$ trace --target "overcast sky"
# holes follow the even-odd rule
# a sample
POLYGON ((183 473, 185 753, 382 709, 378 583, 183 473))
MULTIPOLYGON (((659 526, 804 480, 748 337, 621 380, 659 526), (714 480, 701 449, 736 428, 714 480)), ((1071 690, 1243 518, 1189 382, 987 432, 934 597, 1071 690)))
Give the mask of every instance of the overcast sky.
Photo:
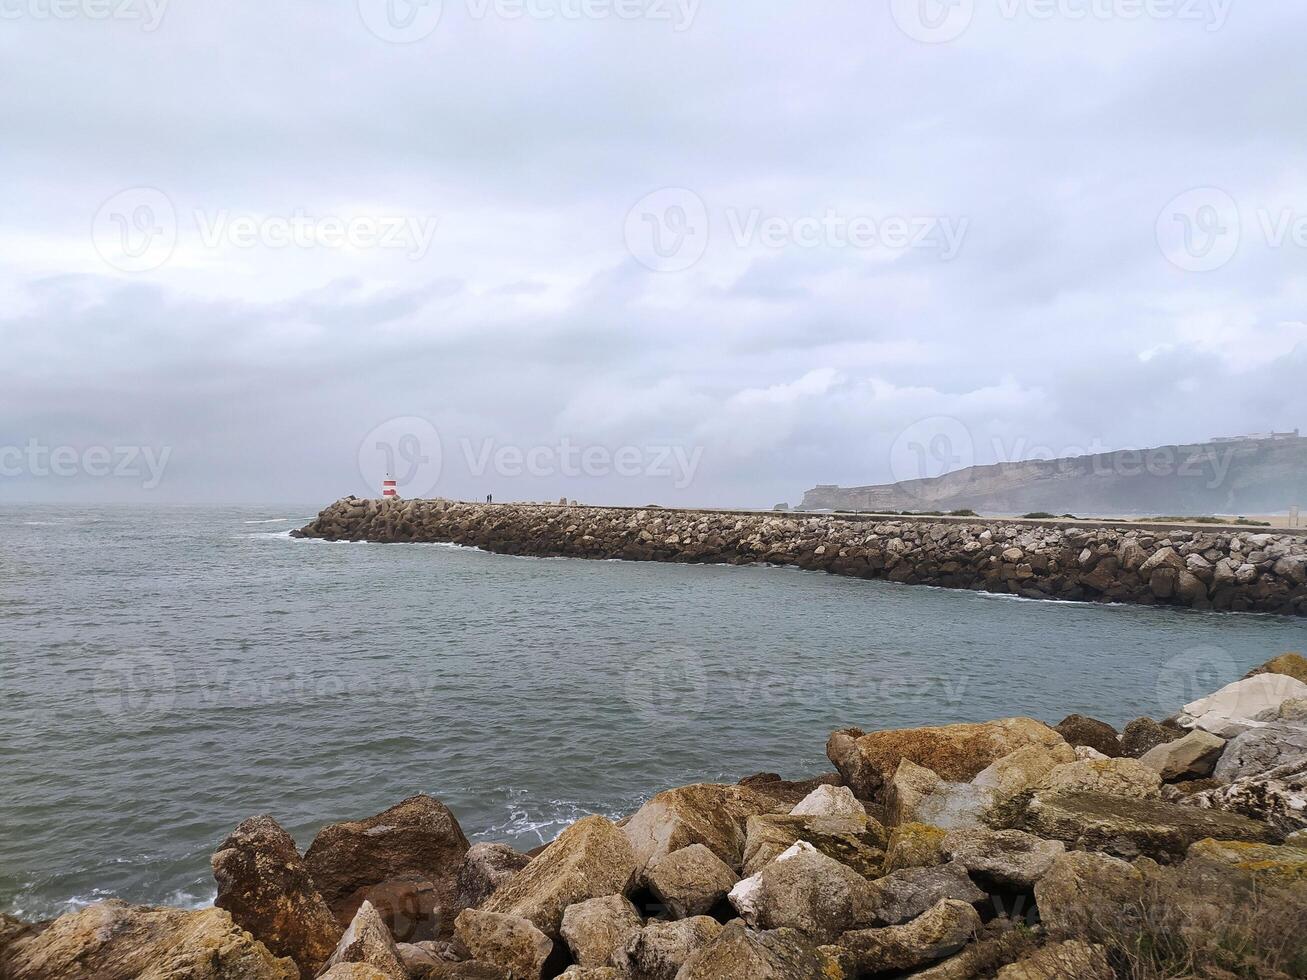
POLYGON ((864 484, 929 474, 960 464, 1161 444, 1307 423, 1307 7, 1297 0, 537 0, 223 0, 0 0, 0 500, 318 503, 371 492, 389 465, 409 495, 770 506, 818 483, 864 484))

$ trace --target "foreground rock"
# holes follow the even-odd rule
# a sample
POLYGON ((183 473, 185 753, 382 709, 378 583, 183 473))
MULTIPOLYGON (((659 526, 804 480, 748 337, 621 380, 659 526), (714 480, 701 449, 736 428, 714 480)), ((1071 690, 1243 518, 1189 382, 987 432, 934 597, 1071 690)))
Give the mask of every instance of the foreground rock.
POLYGON ((519 917, 468 909, 460 913, 455 922, 454 931, 456 944, 472 959, 503 968, 516 978, 523 980, 541 980, 545 963, 553 949, 554 943, 528 920, 519 917))
POLYGON ((846 933, 839 939, 839 945, 848 950, 857 969, 869 973, 909 970, 952 955, 974 936, 982 924, 979 915, 971 905, 961 901, 944 900, 908 924, 846 933))
POLYGON ((676 976, 676 980, 827 980, 838 975, 829 957, 816 949, 799 934, 791 930, 754 931, 738 923, 724 928, 718 937, 690 956, 676 976))
POLYGON ((275 957, 263 944, 235 925, 227 911, 215 908, 196 911, 131 906, 112 900, 60 917, 44 930, 17 937, 0 954, 0 975, 9 980, 135 980, 141 978, 168 980, 297 980, 301 973, 292 959, 275 957))
POLYGON ((666 908, 672 918, 684 918, 706 914, 723 901, 739 879, 733 870, 704 845, 696 844, 673 852, 660 859, 646 875, 649 886, 655 896, 666 908))
POLYGON ((964 864, 954 861, 947 864, 918 868, 909 868, 893 872, 873 882, 875 894, 875 926, 901 925, 911 921, 946 899, 960 901, 973 905, 984 901, 987 895, 973 883, 964 864))
POLYGON ((629 819, 622 831, 630 842, 640 878, 656 863, 669 853, 694 844, 703 844, 734 871, 741 871, 746 837, 745 827, 749 817, 770 813, 787 813, 790 808, 776 798, 746 787, 735 785, 697 784, 664 791, 655 796, 629 819))
POLYGON ((1125 909, 1137 902, 1143 890, 1143 878, 1139 871, 1128 862, 1108 855, 1079 851, 1073 851, 1059 856, 1035 885, 1034 892, 1043 925, 1051 936, 1063 938, 1073 938, 1089 934, 1094 930, 1105 909, 1125 909))
POLYGON ((1058 857, 1065 853, 1066 847, 1061 841, 1043 839, 1015 830, 997 831, 985 829, 951 832, 942 842, 942 851, 946 857, 966 868, 968 872, 1003 888, 1028 889, 1044 876, 1058 857))
POLYGON ((1161 779, 1170 782, 1203 778, 1211 775, 1226 746, 1226 740, 1197 728, 1181 738, 1158 745, 1144 754, 1139 762, 1157 772, 1161 779))
POLYGON ((1115 976, 1103 947, 1077 940, 1051 944, 1031 953, 1016 963, 1004 967, 997 973, 997 980, 1096 980, 1112 980, 1115 976))
POLYGON ((1188 728, 1198 728, 1228 740, 1259 725, 1258 716, 1264 712, 1277 710, 1285 700, 1307 698, 1307 684, 1285 674, 1267 672, 1231 683, 1213 694, 1185 705, 1178 719, 1181 725, 1188 728))
POLYGON ((496 891, 527 865, 531 859, 528 855, 522 854, 503 844, 493 843, 479 843, 471 846, 466 853, 456 877, 459 908, 478 907, 496 891))
MULTIPOLYGON (((1187 805, 1252 819, 1272 828, 1282 836, 1307 829, 1307 755, 1267 771, 1238 779, 1227 786, 1208 789, 1187 797, 1184 801, 1187 805)), ((1226 835, 1214 832, 1206 836, 1221 838, 1226 835)), ((1247 839, 1229 834, 1229 839, 1247 839)))
POLYGON ((994 762, 1022 747, 1034 744, 1048 748, 1067 744, 1056 731, 1035 719, 1018 717, 983 723, 892 730, 864 733, 857 728, 835 733, 828 742, 827 753, 849 787, 859 798, 870 799, 892 778, 901 761, 906 760, 930 770, 946 781, 968 781, 994 762))
POLYGON ((743 873, 752 876, 801 839, 822 853, 852 868, 867 877, 876 877, 883 864, 888 835, 880 824, 863 813, 857 816, 802 816, 775 814, 750 817, 746 825, 746 839, 743 873))
POLYGON ((289 834, 269 815, 244 820, 220 845, 210 861, 218 889, 214 905, 229 912, 234 922, 266 945, 275 955, 293 958, 305 978, 312 977, 333 953, 342 930, 312 879, 289 834))
POLYGON ((625 893, 635 874, 636 862, 628 837, 604 817, 593 816, 582 819, 568 828, 543 852, 488 899, 482 910, 526 918, 551 939, 559 938, 563 915, 568 906, 594 898, 625 893))
POLYGON ((1259 728, 1251 729, 1237 736, 1224 746, 1212 773, 1219 781, 1227 783, 1266 772, 1307 756, 1307 724, 1292 724, 1272 723, 1259 728))
POLYGON ((1068 847, 1099 852, 1127 859, 1145 856, 1164 862, 1181 860, 1191 844, 1208 837, 1230 840, 1272 842, 1277 835, 1268 824, 1235 814, 1154 800, 1133 799, 1086 793, 1030 797, 1013 817, 1013 826, 1043 838, 1063 841, 1068 847))
POLYGON ((452 927, 452 913, 457 908, 458 872, 470 845, 453 814, 442 803, 428 796, 418 795, 367 819, 329 825, 319 832, 304 855, 311 876, 340 923, 348 922, 371 888, 391 880, 405 881, 410 888, 416 882, 429 882, 433 903, 443 914, 436 930, 446 936, 452 927))
POLYGON ((569 949, 576 964, 583 967, 601 967, 612 964, 615 956, 643 926, 641 916, 631 902, 620 894, 592 899, 571 905, 564 912, 560 932, 569 949))
POLYGON ((684 964, 698 951, 713 942, 723 932, 723 926, 711 917, 702 916, 671 922, 652 922, 632 935, 624 947, 613 956, 614 964, 633 980, 675 980, 684 964))
POLYGON ((1119 734, 1112 726, 1104 722, 1079 714, 1072 714, 1062 720, 1054 729, 1072 746, 1088 746, 1108 757, 1117 757, 1123 754, 1119 734))
POLYGON ((369 902, 364 901, 341 938, 335 950, 326 963, 330 968, 340 964, 365 964, 379 971, 392 980, 406 980, 408 974, 391 933, 381 917, 369 902))
POLYGON ((872 883, 852 869, 801 842, 764 867, 756 876, 740 883, 729 897, 746 924, 763 929, 789 928, 799 932, 815 944, 828 943, 844 932, 873 922, 880 897, 872 883))

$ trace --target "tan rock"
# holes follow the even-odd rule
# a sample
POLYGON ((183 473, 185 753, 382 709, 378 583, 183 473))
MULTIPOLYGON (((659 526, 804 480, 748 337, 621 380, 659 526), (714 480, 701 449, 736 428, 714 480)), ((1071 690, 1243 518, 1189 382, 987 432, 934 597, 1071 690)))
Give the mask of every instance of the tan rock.
POLYGON ((492 895, 482 906, 483 910, 527 918, 550 938, 558 938, 564 911, 568 906, 594 898, 625 893, 636 871, 636 864, 628 836, 603 817, 590 815, 567 829, 541 854, 492 895))
POLYGON ((584 967, 599 967, 611 964, 615 955, 643 925, 641 914, 625 896, 613 895, 592 899, 571 905, 564 911, 560 932, 577 964, 584 967))
POLYGON ((765 813, 786 812, 789 808, 772 796, 738 785, 696 784, 665 791, 656 795, 631 817, 622 829, 631 845, 638 871, 641 876, 665 855, 696 843, 703 844, 734 870, 741 870, 745 840, 745 825, 749 817, 765 813))
POLYGON ((997 980, 1095 980, 1114 980, 1115 975, 1110 965, 1104 947, 1075 940, 1050 944, 999 970, 997 980))
POLYGON ((754 878, 740 884, 740 890, 731 892, 731 900, 747 925, 763 929, 791 928, 801 933, 814 943, 829 943, 843 932, 873 923, 880 897, 871 883, 855 871, 810 847, 797 846, 765 866, 754 878))
POLYGON ((1179 739, 1156 746, 1141 757, 1140 763, 1157 773, 1160 779, 1168 782, 1203 778, 1211 775, 1226 746, 1225 740, 1200 729, 1195 729, 1179 739))
POLYGON ((849 786, 859 797, 870 798, 894 775, 900 762, 906 759, 931 770, 947 781, 968 781, 995 761, 1026 745, 1039 744, 1049 748, 1066 742, 1052 728, 1031 718, 1018 717, 977 724, 963 724, 872 732, 853 739, 850 746, 840 746, 841 758, 831 757, 849 786))
POLYGON ((466 853, 457 874, 458 908, 478 907, 495 891, 531 862, 531 858, 503 844, 482 842, 472 845, 466 853))
POLYGON ((872 883, 876 896, 876 907, 873 925, 882 926, 899 925, 913 920, 945 899, 962 901, 973 905, 984 900, 987 895, 972 882, 965 865, 954 861, 949 863, 932 867, 904 869, 890 873, 872 883))
POLYGON ((365 901, 359 908, 327 963, 328 967, 349 963, 362 963, 372 966, 393 980, 407 980, 408 974, 393 938, 384 922, 370 903, 365 901))
POLYGON ((1057 766, 1076 761, 1077 757, 1075 749, 1067 743, 1050 747, 1039 744, 1031 744, 1023 747, 996 760, 973 778, 971 783, 994 790, 995 801, 1002 802, 1034 786, 1057 766))
POLYGON ((342 963, 333 966, 324 973, 319 975, 319 980, 391 980, 388 974, 366 963, 342 963))
POLYGON ((1039 880, 1066 849, 1064 842, 1046 840, 1015 830, 970 829, 948 833, 943 842, 942 851, 945 857, 964 866, 973 876, 1001 887, 1027 889, 1039 880))
POLYGON ((693 954, 676 976, 676 980, 831 980, 840 976, 830 958, 799 934, 789 929, 780 929, 768 932, 757 932, 737 923, 726 927, 716 939, 693 954))
POLYGON ((850 789, 844 786, 822 785, 815 789, 790 811, 792 816, 847 817, 866 819, 866 811, 850 789))
POLYGON ((944 900, 906 925, 846 932, 837 943, 850 952, 858 970, 868 973, 910 970, 949 956, 960 950, 979 931, 981 920, 975 909, 968 903, 954 900, 944 900))
POLYGON ((1138 901, 1145 882, 1139 871, 1127 862, 1107 855, 1073 850, 1058 857, 1034 887, 1035 898, 1044 927, 1053 938, 1072 938, 1094 935, 1104 908, 1125 908, 1138 901))
POLYGON ((831 817, 769 814, 748 818, 743 873, 752 876, 799 840, 809 842, 815 849, 869 877, 875 877, 883 863, 887 833, 879 823, 864 814, 860 817, 835 816, 831 817))
POLYGON ((210 861, 218 888, 214 906, 227 910, 235 923, 259 940, 276 956, 287 956, 296 961, 305 980, 314 976, 331 955, 343 931, 315 885, 289 834, 270 815, 246 819, 220 845, 210 861))
POLYGON ((1307 659, 1299 653, 1285 653, 1270 660, 1249 672, 1245 677, 1250 678, 1261 674, 1270 673, 1285 675, 1307 684, 1307 659))
MULTIPOLYGON (((428 796, 418 795, 367 819, 329 825, 320 831, 305 853, 305 863, 324 899, 342 924, 352 920, 353 912, 369 888, 391 880, 428 881, 433 887, 433 903, 443 909, 453 909, 457 903, 457 872, 470 845, 452 813, 442 803, 428 796)), ((445 932, 453 922, 443 922, 445 932)))
POLYGON ((196 911, 131 906, 112 900, 61 916, 42 931, 19 934, 0 954, 0 975, 7 980, 298 980, 300 971, 291 959, 275 957, 267 948, 233 923, 228 911, 213 908, 196 911))
POLYGON ((708 913, 723 900, 739 879, 738 875, 709 849, 700 843, 670 853, 660 859, 646 875, 647 882, 654 895, 665 905, 672 918, 685 918, 708 913))
POLYGON ((906 759, 900 761, 885 791, 885 815, 887 823, 891 827, 910 822, 924 800, 943 784, 943 779, 932 770, 906 759))
POLYGON ((454 926, 455 941, 473 959, 506 969, 516 980, 540 980, 545 963, 553 949, 553 942, 525 918, 471 909, 467 909, 459 913, 454 926))
POLYGON ((1294 884, 1307 884, 1307 842, 1299 846, 1290 844, 1278 845, 1206 839, 1191 846, 1185 862, 1205 861, 1225 866, 1263 883, 1294 884))
POLYGON ((888 874, 901 869, 919 867, 930 867, 943 863, 942 843, 947 831, 930 825, 915 823, 903 823, 892 829, 884 863, 884 873, 888 874))
MULTIPOLYGON (((1125 758, 1108 758, 1110 759, 1077 761, 1056 766, 1034 786, 1035 793, 1075 793, 1086 792, 1140 799, 1159 799, 1162 778, 1155 770, 1141 760, 1125 758)), ((1167 748, 1163 745, 1157 751, 1167 748)))
POLYGON ((670 922, 651 922, 629 938, 626 945, 614 955, 615 965, 633 980, 675 980, 680 969, 693 954, 716 938, 723 931, 723 925, 706 915, 670 922))

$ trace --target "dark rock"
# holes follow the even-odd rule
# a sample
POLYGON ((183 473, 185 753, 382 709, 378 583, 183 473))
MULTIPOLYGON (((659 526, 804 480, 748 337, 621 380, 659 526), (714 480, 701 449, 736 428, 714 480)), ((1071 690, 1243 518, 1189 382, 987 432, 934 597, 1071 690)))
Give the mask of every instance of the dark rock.
POLYGON ((1182 729, 1162 725, 1150 718, 1140 717, 1128 723, 1121 735, 1121 754, 1130 758, 1139 758, 1155 747, 1182 738, 1186 732, 1182 729))
POLYGON ((1072 714, 1063 719, 1055 728, 1071 746, 1088 746, 1110 757, 1122 756, 1122 746, 1116 730, 1106 723, 1080 714, 1072 714))

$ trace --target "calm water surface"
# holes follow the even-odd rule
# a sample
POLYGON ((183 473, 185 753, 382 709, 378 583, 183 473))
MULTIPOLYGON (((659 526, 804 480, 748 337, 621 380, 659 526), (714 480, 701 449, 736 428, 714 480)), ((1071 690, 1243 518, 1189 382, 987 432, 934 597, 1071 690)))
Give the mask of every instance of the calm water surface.
POLYGON ((1275 654, 1307 646, 1307 624, 1284 619, 1036 602, 837 578, 791 570, 519 559, 448 547, 357 545, 291 541, 285 533, 312 517, 306 508, 88 508, 4 506, 0 519, 0 909, 40 917, 111 895, 137 902, 197 905, 213 898, 207 855, 245 816, 271 812, 305 847, 323 823, 369 815, 416 792, 432 793, 452 807, 470 837, 533 847, 584 812, 625 813, 659 788, 699 779, 735 779, 763 769, 797 777, 829 769, 823 750, 827 733, 841 726, 885 727, 1026 713, 1052 721, 1079 710, 1119 724, 1142 713, 1159 716, 1275 654))

